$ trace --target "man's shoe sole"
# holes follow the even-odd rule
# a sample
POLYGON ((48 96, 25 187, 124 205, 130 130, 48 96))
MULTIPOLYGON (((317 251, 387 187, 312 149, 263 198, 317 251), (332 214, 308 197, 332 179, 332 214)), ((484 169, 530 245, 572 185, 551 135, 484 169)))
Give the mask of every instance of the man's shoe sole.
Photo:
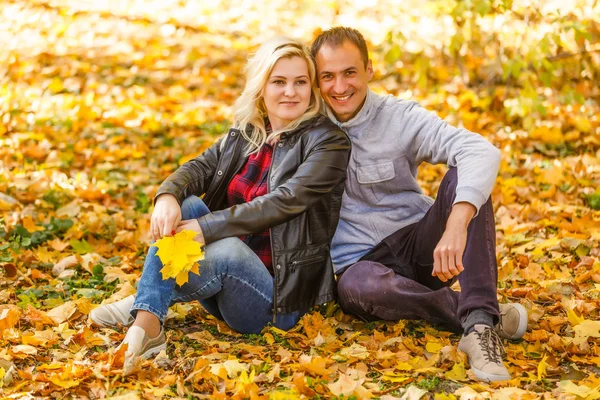
POLYGON ((510 375, 498 375, 486 373, 475 368, 471 367, 471 369, 477 378, 481 381, 487 382, 504 381, 509 380, 511 379, 510 375))
POLYGON ((160 345, 149 349, 140 356, 142 359, 146 359, 150 358, 164 350, 166 350, 166 343, 164 343, 160 345))

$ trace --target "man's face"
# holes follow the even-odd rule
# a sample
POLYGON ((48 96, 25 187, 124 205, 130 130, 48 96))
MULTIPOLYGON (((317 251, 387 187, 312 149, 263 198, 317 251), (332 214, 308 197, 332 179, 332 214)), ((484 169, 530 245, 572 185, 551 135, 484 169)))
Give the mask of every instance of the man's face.
POLYGON ((324 100, 334 113, 339 122, 344 122, 350 120, 360 111, 366 97, 368 89, 368 81, 373 77, 373 71, 370 59, 366 67, 357 46, 346 40, 341 46, 334 47, 325 45, 317 53, 316 58, 318 81, 322 96, 324 100))

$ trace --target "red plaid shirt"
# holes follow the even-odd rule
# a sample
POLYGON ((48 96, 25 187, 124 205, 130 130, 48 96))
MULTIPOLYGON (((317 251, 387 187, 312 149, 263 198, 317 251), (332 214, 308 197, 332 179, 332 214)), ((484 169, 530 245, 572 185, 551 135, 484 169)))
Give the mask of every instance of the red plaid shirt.
MULTIPOLYGON (((250 155, 246 163, 239 173, 235 175, 229 184, 227 191, 228 204, 230 207, 237 204, 242 204, 250 201, 257 197, 262 196, 268 193, 268 175, 272 161, 273 147, 265 143, 257 153, 250 155)), ((242 236, 239 238, 248 245, 262 261, 272 275, 274 274, 272 266, 272 253, 270 241, 270 231, 268 229, 259 233, 242 236)))

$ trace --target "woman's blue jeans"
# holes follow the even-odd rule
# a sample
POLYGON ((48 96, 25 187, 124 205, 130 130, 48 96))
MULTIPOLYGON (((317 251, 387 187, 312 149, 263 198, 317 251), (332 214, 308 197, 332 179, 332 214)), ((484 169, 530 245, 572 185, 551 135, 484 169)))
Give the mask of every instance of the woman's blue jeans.
MULTIPOLYGON (((151 246, 145 262, 141 279, 138 285, 137 293, 131 312, 134 317, 137 310, 145 310, 157 316, 164 324, 169 306, 177 303, 198 300, 207 311, 216 317, 225 321, 232 329, 241 333, 258 333, 270 323, 281 329, 288 330, 296 324, 304 312, 300 311, 278 315, 273 324, 273 294, 274 280, 263 263, 253 251, 239 239, 233 237, 217 241, 205 246, 205 259, 200 262, 200 275, 190 273, 188 282, 181 286, 176 285, 174 278, 163 280, 160 271, 163 266, 157 255, 157 247, 151 246)), ((194 196, 189 196, 181 206, 182 220, 187 220, 197 218, 210 212, 202 200, 194 196)))

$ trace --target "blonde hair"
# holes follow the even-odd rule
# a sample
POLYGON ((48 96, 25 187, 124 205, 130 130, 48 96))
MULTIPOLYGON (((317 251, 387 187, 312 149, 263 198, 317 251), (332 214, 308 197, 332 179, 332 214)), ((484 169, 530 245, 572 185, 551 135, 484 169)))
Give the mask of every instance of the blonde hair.
POLYGON ((318 93, 315 64, 308 48, 299 41, 282 36, 278 36, 267 41, 261 45, 257 51, 248 61, 245 68, 246 78, 246 84, 242 93, 233 106, 233 127, 239 129, 242 135, 248 142, 247 154, 255 152, 266 143, 272 144, 277 142, 281 134, 295 129, 302 123, 318 115, 321 107, 321 99, 318 93), (282 58, 297 57, 302 57, 306 61, 311 85, 311 97, 308 108, 301 117, 293 121, 284 128, 273 132, 268 137, 266 132, 265 119, 267 112, 263 96, 268 79, 277 61, 282 58))

